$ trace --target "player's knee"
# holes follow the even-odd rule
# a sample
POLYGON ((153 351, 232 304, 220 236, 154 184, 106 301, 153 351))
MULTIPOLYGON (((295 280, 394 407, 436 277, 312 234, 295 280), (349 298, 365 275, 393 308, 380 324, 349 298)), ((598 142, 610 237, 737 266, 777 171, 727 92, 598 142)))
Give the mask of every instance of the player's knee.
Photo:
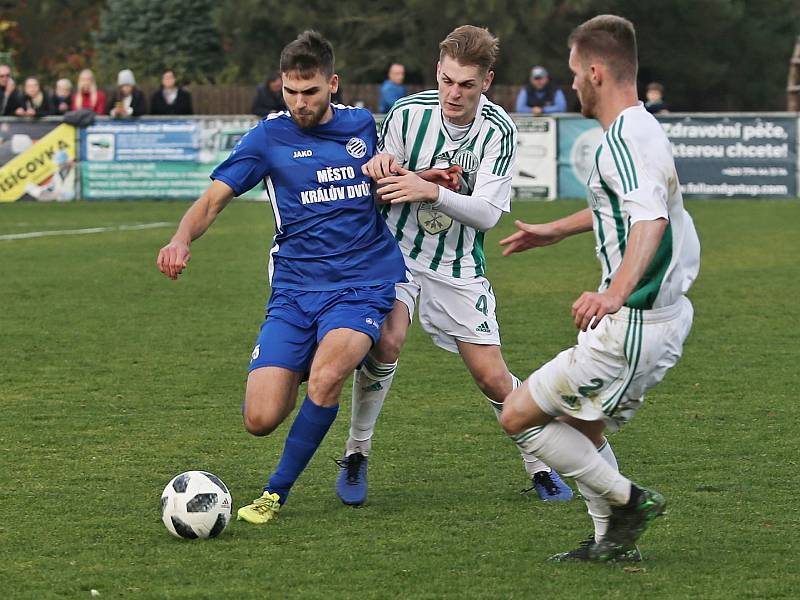
POLYGON ((247 432, 255 436, 266 436, 273 432, 277 428, 277 424, 274 423, 256 416, 245 415, 243 419, 245 428, 247 432))
POLYGON ((405 340, 405 335, 400 332, 391 330, 387 330, 381 334, 380 342, 372 349, 371 354, 374 359, 381 363, 388 364, 396 362, 398 359, 405 340))
POLYGON ((511 391, 512 387, 510 374, 506 370, 496 369, 486 369, 475 374, 475 382, 484 394, 495 402, 503 402, 505 398, 511 391))
POLYGON ((515 407, 514 403, 506 401, 504 405, 500 420, 501 426, 508 435, 515 435, 522 432, 527 428, 525 422, 524 415, 515 407))
POLYGON ((332 366, 320 366, 314 368, 308 382, 308 396, 316 403, 322 406, 329 406, 337 404, 343 381, 346 375, 336 368, 332 366))
POLYGON ((507 395, 504 401, 500 422, 501 426, 507 434, 512 435, 518 434, 537 424, 535 417, 531 412, 531 408, 535 406, 531 400, 525 388, 521 387, 516 389, 507 395))
POLYGON ((246 404, 243 413, 243 423, 247 432, 255 436, 266 436, 273 432, 280 425, 281 419, 276 418, 276 416, 262 411, 248 410, 246 404))

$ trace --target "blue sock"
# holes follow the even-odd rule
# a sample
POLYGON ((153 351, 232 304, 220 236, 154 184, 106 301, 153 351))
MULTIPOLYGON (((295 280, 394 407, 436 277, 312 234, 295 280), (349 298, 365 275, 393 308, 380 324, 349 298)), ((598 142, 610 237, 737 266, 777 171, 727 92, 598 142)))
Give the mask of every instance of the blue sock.
POLYGON ((270 475, 268 484, 263 490, 273 493, 277 493, 280 497, 281 505, 285 502, 291 488, 305 468, 319 446, 336 417, 340 406, 324 407, 315 404, 306 396, 297 414, 288 434, 280 460, 274 472, 270 475))

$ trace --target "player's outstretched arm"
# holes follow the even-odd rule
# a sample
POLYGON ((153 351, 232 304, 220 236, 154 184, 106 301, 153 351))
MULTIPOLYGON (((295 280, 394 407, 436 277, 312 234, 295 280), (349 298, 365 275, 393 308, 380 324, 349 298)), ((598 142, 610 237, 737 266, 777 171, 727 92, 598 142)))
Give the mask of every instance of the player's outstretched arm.
POLYGON ((572 312, 576 327, 584 331, 591 325, 593 330, 605 315, 615 313, 622 307, 641 279, 654 257, 668 224, 666 219, 661 218, 649 221, 638 221, 631 227, 624 258, 609 287, 604 292, 584 292, 573 305, 572 312))
POLYGON ((591 211, 587 208, 564 218, 544 224, 529 224, 518 220, 514 221, 518 231, 500 241, 500 245, 505 246, 503 252, 504 256, 534 248, 555 244, 565 238, 575 234, 592 230, 592 220, 591 211))
POLYGON ((385 178, 398 172, 400 168, 392 154, 384 153, 374 155, 367 163, 362 166, 362 173, 370 177, 375 181, 385 178))
POLYGON ((192 205, 183 216, 176 232, 171 239, 169 243, 160 250, 157 259, 157 265, 160 271, 175 281, 178 276, 186 267, 191 257, 189 247, 192 241, 203 235, 219 214, 235 195, 232 188, 222 181, 214 180, 206 191, 192 205))
POLYGON ((434 202, 438 199, 439 189, 437 184, 422 178, 416 173, 396 165, 395 174, 376 180, 379 186, 376 192, 380 202, 396 204, 411 202, 434 202))

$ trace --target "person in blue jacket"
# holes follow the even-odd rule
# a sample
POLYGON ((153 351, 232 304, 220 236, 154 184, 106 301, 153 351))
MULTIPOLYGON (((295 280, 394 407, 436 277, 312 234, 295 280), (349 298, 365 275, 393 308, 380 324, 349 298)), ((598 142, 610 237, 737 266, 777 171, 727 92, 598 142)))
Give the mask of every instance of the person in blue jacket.
POLYGON ((566 99, 562 90, 551 81, 547 70, 541 66, 534 66, 531 72, 530 80, 520 91, 517 97, 515 108, 516 113, 530 113, 537 115, 566 112, 567 108, 566 99))

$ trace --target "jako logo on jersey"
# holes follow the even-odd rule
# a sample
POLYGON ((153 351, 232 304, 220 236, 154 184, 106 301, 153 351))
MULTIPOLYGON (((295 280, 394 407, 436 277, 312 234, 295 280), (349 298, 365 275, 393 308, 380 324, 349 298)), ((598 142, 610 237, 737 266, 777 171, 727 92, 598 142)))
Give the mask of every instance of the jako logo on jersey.
POLYGON ((260 345, 256 345, 253 350, 251 356, 251 360, 255 360, 259 357, 260 351, 260 345))
POLYGON ((306 149, 308 150, 296 150, 293 154, 293 158, 297 158, 310 157, 314 154, 313 153, 311 149, 306 149))
POLYGON ((347 152, 353 157, 357 159, 364 157, 366 153, 367 149, 366 141, 365 143, 361 138, 353 137, 347 142, 346 147, 347 152))

